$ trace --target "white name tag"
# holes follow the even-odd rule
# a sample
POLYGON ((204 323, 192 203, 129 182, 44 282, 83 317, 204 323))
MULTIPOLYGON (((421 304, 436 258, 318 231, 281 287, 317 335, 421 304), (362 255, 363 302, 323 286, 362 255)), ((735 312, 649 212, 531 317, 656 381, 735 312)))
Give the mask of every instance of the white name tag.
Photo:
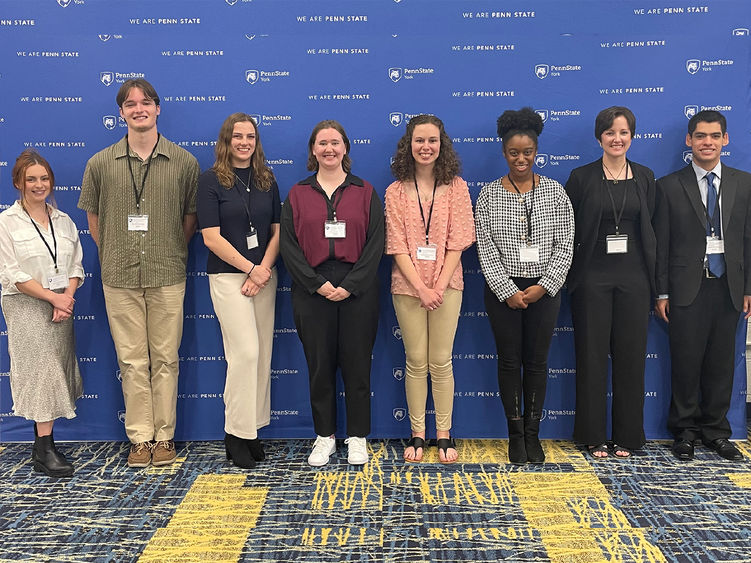
POLYGON ((325 238, 346 238, 346 222, 340 220, 338 221, 325 221, 324 232, 325 238))
POLYGON ((628 235, 606 235, 606 254, 620 254, 628 252, 628 235))
POLYGON ((724 240, 713 236, 707 236, 706 241, 706 254, 724 254, 724 240))
POLYGON ((253 249, 259 246, 257 233, 255 229, 246 234, 247 249, 253 249))
POLYGON ((148 215, 128 215, 128 231, 148 231, 148 215))
POLYGON ((417 259, 420 260, 432 261, 436 261, 437 257, 437 247, 433 244, 422 246, 417 246, 417 259))
POLYGON ((519 249, 520 255, 520 263, 539 263, 539 246, 532 244, 522 244, 519 249))
POLYGON ((48 288, 51 290, 62 289, 67 288, 69 284, 69 279, 66 270, 60 267, 56 273, 53 269, 47 276, 48 288))

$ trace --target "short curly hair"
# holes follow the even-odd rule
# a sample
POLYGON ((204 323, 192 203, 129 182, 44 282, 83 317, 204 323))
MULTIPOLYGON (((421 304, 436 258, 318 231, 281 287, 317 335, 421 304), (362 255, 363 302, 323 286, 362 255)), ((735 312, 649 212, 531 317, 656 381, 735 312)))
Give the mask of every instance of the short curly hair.
POLYGON ((437 116, 422 114, 412 118, 408 123, 404 134, 398 142, 391 167, 392 173, 397 180, 403 181, 412 180, 415 175, 415 163, 411 148, 411 144, 414 130, 418 125, 427 124, 435 125, 439 129, 440 139, 440 151, 434 166, 434 174, 439 184, 450 184, 460 171, 461 166, 459 158, 453 147, 451 139, 446 132, 443 123, 437 116))
POLYGON ((516 135, 522 135, 527 136, 532 139, 536 148, 538 143, 538 137, 541 133, 544 126, 542 117, 530 107, 524 107, 519 110, 506 110, 497 120, 497 132, 503 143, 505 143, 512 137, 516 135))

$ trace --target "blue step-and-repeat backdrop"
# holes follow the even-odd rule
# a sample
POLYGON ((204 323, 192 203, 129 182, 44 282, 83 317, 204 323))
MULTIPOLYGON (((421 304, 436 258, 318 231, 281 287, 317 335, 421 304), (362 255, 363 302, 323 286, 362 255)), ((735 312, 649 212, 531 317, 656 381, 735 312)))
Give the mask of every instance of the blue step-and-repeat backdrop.
MULTIPOLYGON (((691 156, 684 143, 688 116, 704 108, 720 109, 728 118, 730 141, 722 157, 731 166, 751 170, 749 62, 751 3, 746 0, 595 1, 541 0, 492 1, 360 0, 323 2, 267 0, 0 0, 0 208, 6 208, 17 198, 9 176, 16 157, 25 147, 35 147, 51 162, 57 178, 57 203, 79 226, 87 278, 78 293, 75 320, 78 354, 85 387, 76 418, 56 425, 58 439, 125 439, 118 367, 105 314, 96 249, 87 229, 86 215, 76 208, 85 163, 93 153, 119 140, 127 131, 114 100, 118 86, 128 78, 144 77, 154 84, 161 98, 160 132, 194 154, 204 170, 213 164, 213 146, 222 120, 235 111, 256 115, 266 154, 285 197, 290 185, 306 175, 306 143, 313 125, 325 117, 342 121, 352 141, 353 172, 371 181, 382 196, 391 179, 389 160, 410 116, 430 112, 442 118, 463 162, 463 172, 474 201, 483 185, 506 172, 494 121, 504 109, 533 106, 546 120, 537 162, 538 171, 564 183, 571 169, 596 159, 601 153, 592 133, 594 117, 602 107, 628 105, 637 115, 637 132, 629 157, 652 168, 658 177, 686 165, 691 156)), ((180 368, 177 439, 218 439, 223 433, 224 360, 219 327, 211 304, 205 271, 206 251, 199 235, 191 243, 180 368)), ((497 388, 495 348, 482 300, 483 281, 474 247, 463 255, 466 288, 454 353, 456 390, 453 433, 459 437, 505 437, 505 422, 497 388)), ((305 359, 292 320, 289 278, 280 263, 272 372, 272 422, 261 437, 312 437, 305 359)), ((389 294, 390 258, 381 262, 381 318, 372 367, 372 437, 405 437, 410 433, 404 389, 404 353, 389 294)), ((570 438, 573 426, 576 376, 569 306, 565 298, 551 348, 543 437, 570 438)), ((666 326, 653 317, 647 353, 645 410, 647 437, 665 438, 670 389, 666 326)), ((31 424, 12 416, 6 326, 0 323, 0 441, 31 439, 31 424)), ((745 437, 745 327, 739 322, 735 387, 730 415, 735 437, 745 437)))

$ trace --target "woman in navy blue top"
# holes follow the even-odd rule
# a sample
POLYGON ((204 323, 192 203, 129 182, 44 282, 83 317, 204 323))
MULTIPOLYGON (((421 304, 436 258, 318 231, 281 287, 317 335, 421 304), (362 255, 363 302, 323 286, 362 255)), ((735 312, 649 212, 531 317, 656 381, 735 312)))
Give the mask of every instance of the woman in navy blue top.
POLYGON ((251 468, 266 457, 256 431, 270 423, 270 373, 277 277, 274 265, 279 253, 280 198, 277 183, 266 163, 256 123, 249 114, 233 113, 222 124, 215 150, 216 160, 213 167, 200 175, 198 192, 198 219, 204 242, 209 250, 207 268, 212 302, 221 327, 227 367, 224 395, 225 409, 225 445, 227 457, 238 467, 251 468))

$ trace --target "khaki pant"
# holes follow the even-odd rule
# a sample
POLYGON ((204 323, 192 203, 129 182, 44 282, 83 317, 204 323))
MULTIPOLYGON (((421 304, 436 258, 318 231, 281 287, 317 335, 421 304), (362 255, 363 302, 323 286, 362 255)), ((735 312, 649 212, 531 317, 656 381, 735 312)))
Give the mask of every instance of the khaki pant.
POLYGON ((179 362, 178 351, 182 336, 185 282, 169 286, 150 288, 120 288, 103 285, 107 314, 121 373, 126 412, 125 423, 126 433, 132 444, 153 440, 173 440, 176 420, 176 408, 179 362))
POLYGON ((277 280, 275 268, 267 285, 255 297, 247 297, 240 293, 247 276, 241 273, 222 273, 209 275, 210 294, 215 311, 220 323, 227 366, 224 394, 225 410, 225 432, 243 439, 257 439, 257 429, 267 426, 270 421, 270 377, 277 280))
POLYGON ((462 301, 462 292, 454 289, 446 289, 443 296, 443 303, 437 310, 429 311, 421 307, 419 299, 411 296, 394 294, 392 298, 404 345, 406 358, 406 367, 405 386, 412 432, 425 432, 425 413, 428 387, 427 378, 430 372, 433 399, 436 413, 436 430, 441 431, 449 431, 452 426, 452 419, 454 384, 452 358, 453 345, 462 301))

